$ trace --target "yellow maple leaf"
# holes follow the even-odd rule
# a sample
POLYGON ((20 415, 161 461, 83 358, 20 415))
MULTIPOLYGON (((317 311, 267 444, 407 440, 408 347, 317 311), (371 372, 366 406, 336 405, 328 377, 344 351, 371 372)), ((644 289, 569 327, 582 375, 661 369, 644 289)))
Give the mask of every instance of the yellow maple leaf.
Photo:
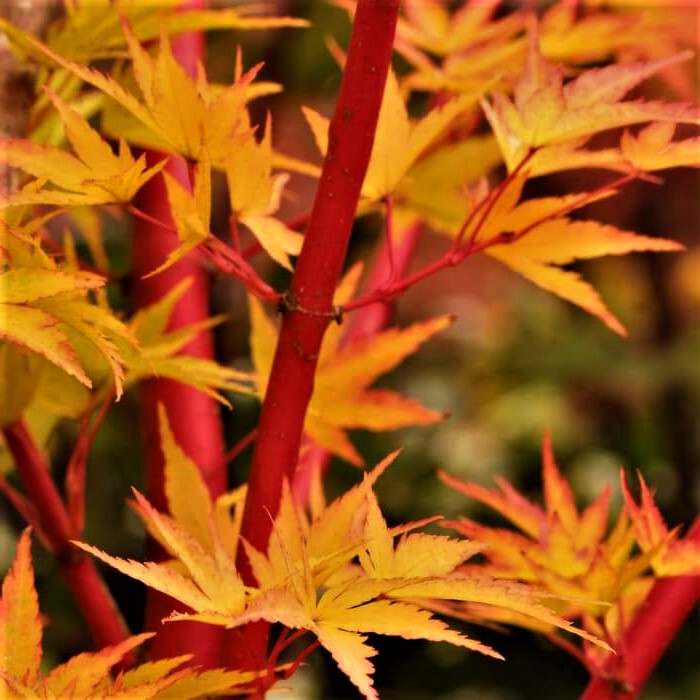
POLYGON ((28 36, 27 41, 36 49, 69 72, 113 99, 158 138, 161 148, 196 161, 200 159, 202 150, 206 151, 212 162, 221 163, 239 139, 250 137, 247 113, 245 109, 248 87, 260 67, 254 68, 225 89, 216 91, 207 81, 202 68, 196 80, 190 77, 174 57, 167 32, 162 27, 158 55, 154 60, 136 38, 128 22, 123 20, 123 30, 141 97, 132 94, 113 78, 86 66, 70 61, 37 40, 28 36))
POLYGON ((621 255, 633 251, 678 251, 684 249, 681 245, 669 240, 644 236, 593 221, 575 221, 565 217, 558 217, 535 227, 525 236, 513 243, 494 246, 488 249, 487 253, 539 286, 575 304, 600 319, 612 330, 621 335, 627 335, 624 327, 606 306, 595 290, 576 273, 557 267, 578 260, 610 255, 621 255))
POLYGON ((89 388, 93 383, 84 366, 90 351, 85 352, 86 347, 94 352, 95 347, 107 363, 115 383, 117 398, 123 391, 124 362, 116 342, 135 348, 138 344, 125 325, 103 308, 88 301, 85 292, 102 288, 106 280, 100 276, 85 272, 71 272, 55 269, 29 268, 15 268, 0 274, 0 288, 2 292, 0 299, 0 336, 8 341, 37 353, 69 374, 89 388))
POLYGON ((235 156, 227 159, 225 167, 232 213, 235 220, 248 227, 269 255, 278 263, 291 270, 289 255, 298 255, 303 241, 301 234, 290 229, 282 222, 273 216, 279 207, 283 190, 288 178, 287 174, 272 174, 273 156, 271 137, 271 119, 269 114, 261 141, 257 142, 254 138, 247 140, 236 149, 235 156))
POLYGON ((165 166, 165 160, 147 169, 144 155, 135 160, 125 141, 120 139, 119 153, 115 154, 108 143, 94 130, 82 116, 67 105, 55 93, 49 92, 52 101, 58 111, 66 133, 76 155, 52 146, 42 146, 27 140, 17 139, 0 139, 0 159, 9 165, 28 173, 37 179, 0 202, 0 208, 23 205, 48 204, 63 206, 76 206, 123 202, 129 201, 144 184, 165 166))
POLYGON ((460 95, 431 110, 416 123, 411 124, 395 75, 390 70, 386 83, 370 159, 362 189, 362 196, 376 201, 393 192, 401 180, 416 161, 437 139, 460 114, 475 106, 477 98, 484 90, 460 95))
POLYGON ((211 328, 225 320, 223 316, 211 317, 175 330, 168 330, 167 325, 175 307, 192 283, 192 279, 188 278, 179 282, 152 305, 138 310, 129 323, 129 328, 139 345, 138 351, 125 347, 121 348, 126 366, 125 384, 129 386, 147 377, 156 376, 169 378, 185 383, 210 396, 225 405, 230 404, 220 391, 251 392, 252 375, 219 364, 211 360, 177 354, 201 331, 211 328))
MULTIPOLYGON (((395 190, 414 164, 439 138, 459 116, 475 106, 478 98, 485 88, 458 96, 431 110, 418 121, 411 123, 395 74, 391 70, 387 78, 370 159, 361 192, 364 199, 373 202, 378 201, 395 190)), ((303 112, 315 138, 317 146, 322 154, 326 154, 328 124, 327 120, 307 106, 303 112)))
MULTIPOLYGON (((413 602, 382 599, 394 588, 421 578, 370 579, 357 572, 330 581, 327 569, 329 562, 333 562, 332 568, 343 567, 354 554, 357 544, 335 550, 340 543, 334 536, 325 542, 333 548, 313 560, 309 555, 308 537, 309 525, 300 509, 294 504, 289 487, 285 482, 282 499, 266 555, 245 546, 262 591, 252 598, 245 611, 229 620, 227 625, 234 626, 257 620, 279 622, 291 628, 305 629, 315 634, 322 646, 329 651, 341 669, 368 699, 378 698, 372 684, 373 665, 367 660, 377 652, 366 643, 366 633, 393 635, 411 639, 428 639, 432 641, 444 641, 500 658, 493 650, 458 633, 413 602)), ((350 515, 347 506, 367 497, 370 483, 366 482, 346 495, 347 500, 338 500, 327 509, 338 524, 350 515)), ((207 619, 198 615, 177 614, 170 619, 207 619)), ((473 546, 461 544, 461 549, 473 550, 473 546)), ((322 529, 321 523, 317 521, 317 531, 322 529)))
MULTIPOLYGON (((148 562, 144 563, 114 557, 85 543, 74 543, 125 574, 185 604, 199 615, 202 620, 215 624, 224 624, 227 619, 243 610, 248 594, 235 567, 235 559, 240 513, 230 515, 231 495, 220 497, 214 505, 196 465, 176 442, 163 407, 159 406, 158 415, 161 444, 164 459, 165 493, 171 515, 160 513, 135 489, 136 502, 132 505, 145 524, 149 532, 172 557, 173 561, 161 563, 148 562), (232 536, 234 540, 224 543, 224 538, 232 536)), ((239 491, 232 500, 242 506, 239 491)))
MULTIPOLYGON (((482 106, 499 143, 506 164, 511 172, 531 150, 573 141, 578 150, 592 134, 615 128, 650 121, 700 124, 700 112, 684 104, 637 101, 623 101, 624 96, 639 83, 667 67, 688 59, 691 54, 687 52, 653 62, 615 65, 586 71, 564 86, 562 70, 549 63, 540 52, 537 34, 533 29, 530 39, 530 45, 525 71, 515 87, 514 101, 502 92, 492 94, 492 101, 482 100, 482 106)), ((538 154, 528 166, 536 173, 538 154)), ((540 157, 546 161, 547 153, 540 157)))
MULTIPOLYGON (((517 10, 499 18, 494 17, 499 2, 472 0, 451 12, 443 3, 420 0, 408 0, 402 4, 403 14, 397 22, 395 48, 416 71, 405 77, 405 85, 411 90, 458 93, 481 89, 495 78, 514 75, 522 61, 524 42, 519 38, 526 24, 527 12, 517 10)), ((332 0, 352 15, 356 7, 356 0, 332 0)))
MULTIPOLYGON (((222 547, 228 554, 231 561, 235 561, 242 511, 246 490, 245 486, 218 496, 214 502, 196 464, 177 443, 170 427, 165 407, 159 404, 158 413, 160 440, 164 463, 164 489, 169 511, 177 524, 195 538, 206 552, 216 557, 218 548, 222 547)), ((168 543, 158 528, 151 525, 147 513, 136 506, 150 532, 165 548, 169 549, 168 543)))
POLYGON ((157 539, 163 544, 168 552, 184 566, 183 574, 168 565, 151 562, 141 563, 112 556, 88 544, 76 542, 77 546, 125 574, 143 582, 150 587, 178 600, 199 613, 201 619, 214 624, 224 624, 229 617, 242 611, 245 606, 245 590, 233 560, 219 540, 216 530, 212 527, 212 553, 208 552, 199 542, 196 537, 170 517, 155 510, 141 494, 134 489, 139 513, 146 519, 150 530, 158 535, 157 539))
POLYGON ((577 260, 647 250, 663 252, 681 251, 684 246, 666 239, 649 237, 590 220, 575 220, 563 215, 595 200, 614 194, 614 190, 534 199, 518 202, 527 176, 517 173, 509 179, 502 188, 488 196, 493 198, 484 218, 473 217, 474 221, 467 227, 466 234, 484 245, 486 253, 537 285, 575 304, 600 319, 612 330, 621 335, 626 335, 625 328, 607 307, 594 289, 576 273, 559 267, 577 260))
MULTIPOLYGON (((433 335, 449 326, 453 319, 446 315, 402 329, 395 328, 389 329, 369 339, 358 339, 338 349, 339 336, 335 334, 327 335, 321 348, 313 393, 306 416, 305 429, 308 435, 331 452, 358 466, 364 463, 344 432, 348 428, 361 428, 378 431, 390 430, 413 425, 427 425, 440 421, 444 415, 390 390, 368 388, 378 377, 392 369, 433 335)), ((251 353, 255 369, 256 393, 262 398, 265 394, 277 339, 277 330, 258 300, 250 295, 249 302, 251 321, 251 353)), ((342 299, 336 296, 336 303, 342 303, 342 299)))
MULTIPOLYGON (((189 31, 220 29, 269 29, 281 27, 308 27, 306 20, 289 17, 257 16, 253 13, 260 8, 258 3, 237 3, 236 7, 209 9, 192 6, 182 6, 181 0, 159 0, 150 4, 146 13, 142 0, 122 0, 117 6, 110 0, 92 0, 88 3, 65 2, 65 10, 57 21, 52 22, 47 31, 47 45, 56 52, 69 59, 82 63, 108 58, 119 58, 123 56, 125 43, 120 21, 123 16, 131 23, 135 35, 141 41, 149 41, 158 37, 162 25, 172 35, 189 31)), ((31 52, 32 46, 27 40, 28 35, 9 23, 3 29, 18 49, 31 52)))

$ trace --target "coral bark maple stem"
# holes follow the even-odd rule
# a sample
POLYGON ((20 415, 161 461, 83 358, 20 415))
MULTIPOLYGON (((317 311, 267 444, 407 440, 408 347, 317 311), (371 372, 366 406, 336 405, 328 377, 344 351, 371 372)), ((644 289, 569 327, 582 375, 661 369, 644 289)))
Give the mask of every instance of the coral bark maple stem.
MULTIPOLYGON (((37 445, 22 419, 2 429, 5 440, 18 472, 39 519, 39 525, 57 560, 61 573, 69 585, 79 608, 98 647, 117 644, 125 640, 129 634, 127 627, 110 594, 99 574, 93 561, 71 545, 70 540, 76 534, 72 532, 68 514, 57 487, 52 478, 45 456, 37 445)), ((128 667, 136 661, 133 652, 122 660, 122 667, 128 667)))
MULTIPOLYGON (((593 678, 582 695, 580 700, 621 700, 638 697, 649 676, 691 611, 700 599, 700 575, 665 578, 658 580, 626 630, 621 645, 622 653, 620 657, 611 657, 607 667, 593 678), (622 686, 615 682, 622 681, 622 686)), ((700 543, 700 517, 685 537, 700 543)))
MULTIPOLYGON (((296 467, 306 409, 311 396, 318 355, 325 330, 332 319, 332 298, 341 273, 362 184, 368 164, 392 51, 399 0, 360 0, 357 6, 346 64, 337 104, 329 128, 329 142, 309 224, 288 295, 279 338, 261 414, 242 524, 242 535, 256 548, 265 551, 271 528, 270 518, 278 511, 283 479, 292 479, 296 467)), ((241 569, 250 582, 252 575, 247 561, 242 556, 241 569)))
MULTIPOLYGON (((329 127, 328 148, 303 245, 289 291, 281 329, 261 414, 253 457, 241 533, 257 550, 266 551, 272 524, 271 519, 277 513, 284 479, 292 482, 297 463, 305 415, 312 393, 318 354, 325 331, 332 318, 332 300, 342 269, 359 199, 360 190, 368 165, 392 51, 400 0, 358 0, 346 63, 335 112, 329 127)), ((264 662, 267 638, 266 627, 257 623, 246 635, 248 665, 252 656, 254 666, 264 662)), ((238 566, 245 581, 250 584, 256 583, 243 548, 239 548, 238 566)))
MULTIPOLYGON (((391 273, 402 278, 410 264, 418 242, 421 226, 420 222, 411 222, 404 231, 398 231, 397 241, 392 241, 388 235, 384 237, 374 256, 374 262, 364 287, 370 290, 379 289, 391 279, 391 273), (394 246, 393 253, 389 253, 388 246, 394 246)), ((372 337, 382 331, 389 322, 392 314, 393 304, 390 300, 380 300, 360 308, 348 318, 347 328, 341 342, 343 346, 358 339, 372 337)), ((314 443, 308 451, 304 452, 294 477, 293 490, 295 496, 301 504, 307 501, 314 469, 319 469, 321 475, 325 474, 331 459, 331 454, 324 448, 314 443)))
MULTIPOLYGON (((166 379, 153 379, 143 383, 140 399, 146 466, 146 490, 150 501, 161 510, 167 510, 164 492, 163 464, 157 420, 157 404, 164 403, 176 442, 196 463, 213 498, 226 490, 225 448, 219 408, 211 398, 184 384, 166 379)), ((209 316, 209 278, 201 255, 194 252, 163 272, 148 279, 141 279, 144 275, 159 266, 178 243, 175 234, 160 226, 138 219, 134 225, 133 264, 134 296, 137 308, 147 306, 157 301, 181 280, 192 277, 192 283, 174 310, 168 327, 175 329, 200 321, 209 316)), ((156 659, 188 653, 194 654, 193 662, 208 668, 218 666, 223 631, 213 626, 187 622, 177 625, 162 625, 161 620, 173 611, 173 599, 149 589, 146 616, 146 627, 159 633, 149 644, 149 657, 156 659)), ((138 206, 157 220, 171 222, 172 218, 162 177, 158 177, 148 182, 138 195, 138 206)), ((203 55, 203 38, 199 31, 176 36, 172 41, 173 53, 186 71, 193 76, 196 71, 196 63, 203 55)), ((194 357, 214 359, 213 338, 210 331, 201 331, 181 352, 194 357)), ((187 163, 180 157, 171 157, 166 169, 187 188, 190 181, 187 163)), ((202 0, 194 0, 181 7, 204 7, 202 0)), ((162 158, 161 154, 147 154, 147 158, 162 158)))

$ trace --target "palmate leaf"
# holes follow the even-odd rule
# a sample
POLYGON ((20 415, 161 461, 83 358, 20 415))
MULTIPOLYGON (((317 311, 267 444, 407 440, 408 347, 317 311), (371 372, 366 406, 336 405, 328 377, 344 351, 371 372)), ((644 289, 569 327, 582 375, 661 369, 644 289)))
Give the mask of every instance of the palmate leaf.
POLYGON ((430 111, 413 125, 409 120, 404 100, 400 93, 396 76, 390 71, 386 83, 370 160, 362 189, 363 197, 376 201, 393 192, 413 164, 447 129, 458 116, 474 107, 479 96, 484 90, 461 95, 430 111))
MULTIPOLYGON (((669 532, 654 505, 646 485, 642 481, 642 504, 638 507, 630 495, 623 477, 626 506, 608 532, 610 489, 606 488, 595 500, 580 512, 575 505, 572 491, 556 465, 549 438, 545 437, 543 451, 544 508, 526 499, 505 480, 498 480, 498 490, 487 489, 477 484, 463 482, 443 473, 440 478, 451 487, 497 511, 512 523, 520 532, 482 525, 464 517, 444 523, 454 530, 484 543, 485 564, 465 567, 464 572, 474 575, 480 573, 535 584, 561 598, 545 602, 568 620, 579 620, 586 630, 596 635, 606 634, 614 641, 641 603, 653 580, 647 575, 652 567, 656 576, 694 574, 698 569, 698 547, 690 541, 677 540, 675 531, 669 532), (635 552, 635 541, 642 553, 635 552)), ((477 619, 480 615, 489 620, 538 628, 516 609, 514 615, 481 607, 472 609, 464 607, 469 619, 477 619)), ((585 653, 593 653, 590 645, 585 653)))
POLYGON ((174 58, 167 32, 162 28, 158 55, 154 60, 137 40, 125 19, 123 29, 141 96, 137 96, 128 91, 113 78, 95 70, 67 59, 32 37, 25 39, 36 50, 71 73, 110 97, 161 140, 167 149, 195 161, 200 159, 202 150, 206 151, 212 162, 222 162, 240 138, 250 138, 248 118, 245 109, 248 87, 260 67, 254 68, 225 89, 215 90, 207 81, 202 71, 194 81, 174 58))
POLYGON ((78 206, 126 202, 131 200, 137 191, 165 165, 165 160, 148 169, 144 156, 134 159, 125 141, 121 139, 118 154, 114 153, 109 145, 88 123, 82 116, 68 106, 55 94, 49 91, 49 96, 58 111, 66 133, 76 155, 52 146, 42 146, 27 140, 16 139, 0 141, 0 158, 9 165, 31 174, 37 179, 0 202, 0 208, 23 205, 48 204, 63 206, 78 206))
MULTIPOLYGON (((326 568, 333 561, 336 570, 345 565, 355 548, 344 547, 338 552, 326 551, 325 556, 312 560, 309 555, 307 532, 317 524, 319 532, 323 529, 319 521, 309 524, 293 502, 289 487, 285 484, 282 501, 266 556, 246 546, 261 592, 250 599, 245 611, 222 623, 232 627, 256 620, 279 622, 291 628, 305 629, 316 635, 321 645, 329 651, 341 669, 367 698, 378 698, 371 679, 373 665, 367 660, 377 652, 365 642, 367 632, 399 636, 409 639, 425 638, 434 641, 444 641, 500 658, 493 650, 452 630, 444 623, 432 617, 432 613, 409 601, 390 601, 382 598, 389 591, 407 582, 399 578, 382 580, 369 579, 359 574, 342 577, 337 584, 328 579, 326 568)), ((356 498, 367 494, 369 488, 366 482, 328 508, 326 521, 349 514, 346 506, 356 498)), ((211 619, 205 615, 174 614, 170 620, 192 619, 206 621, 211 619)), ((333 537, 328 543, 334 548, 340 543, 333 537)), ((471 551, 473 547, 469 544, 465 547, 471 551)))
POLYGON ((514 175, 495 196, 495 200, 486 217, 466 233, 476 240, 487 243, 485 252, 544 289, 558 295, 601 319, 610 329, 621 335, 627 334, 624 327, 608 308, 595 290, 576 273, 559 267, 577 260, 588 259, 609 255, 621 255, 634 251, 672 252, 682 250, 683 246, 670 240, 645 236, 590 220, 575 220, 563 215, 593 201, 614 194, 614 190, 526 200, 518 203, 527 175, 514 175))
POLYGON ((683 246, 672 241, 644 236, 593 221, 574 221, 565 217, 558 217, 535 227, 520 239, 512 243, 494 246, 488 249, 488 254, 541 287, 575 304, 600 319, 612 330, 621 335, 627 335, 624 327, 606 306, 595 290, 576 273, 564 270, 558 267, 578 259, 585 259, 608 255, 622 255, 632 251, 648 250, 669 252, 682 250, 683 246))
POLYGON ((144 564, 111 556, 100 550, 84 543, 74 543, 79 547, 125 574, 143 582, 147 585, 178 600, 199 613, 209 622, 221 624, 230 616, 239 613, 245 606, 244 586, 236 571, 234 563, 219 541, 216 531, 212 529, 213 552, 207 551, 192 534, 170 517, 156 511, 138 491, 134 490, 139 512, 147 520, 149 527, 158 534, 158 539, 172 556, 180 561, 185 568, 182 574, 167 565, 148 562, 144 564))
POLYGON ((138 310, 129 323, 129 328, 139 344, 138 352, 122 347, 126 368, 125 384, 130 385, 150 376, 166 377, 189 385, 226 405, 230 405, 220 391, 235 391, 252 394, 252 375, 221 365, 211 360, 178 354, 198 333, 222 322, 225 317, 221 316, 211 317, 185 327, 168 331, 167 325, 175 307, 192 283, 192 279, 188 278, 179 282, 151 306, 138 310))
MULTIPOLYGON (((623 101, 624 96, 639 83, 667 67, 688 59, 692 55, 688 52, 653 62, 616 65, 584 71, 579 77, 564 85, 562 71, 548 62, 541 54, 536 34, 533 30, 525 71, 515 88, 514 101, 500 91, 493 94, 492 102, 482 100, 482 106, 497 138, 508 169, 513 171, 530 150, 573 142, 576 150, 583 146, 588 138, 598 132, 644 122, 662 122, 700 124, 700 112, 687 104, 635 101, 623 101)), ((538 160, 547 161, 546 149, 542 155, 536 154, 527 168, 532 173, 551 171, 551 166, 542 170, 543 166, 538 160)), ((578 150, 579 167, 585 166, 584 155, 578 150)), ((596 166, 596 154, 592 151, 592 165, 596 166)))
POLYGON ((137 342, 124 324, 103 308, 88 301, 86 292, 103 288, 106 279, 86 272, 36 268, 15 268, 0 274, 0 336, 9 342, 37 353, 69 374, 89 388, 94 382, 85 370, 84 348, 96 349, 107 364, 114 380, 117 398, 121 396, 123 389, 123 358, 117 347, 117 343, 136 349, 137 342))
MULTIPOLYGON (((171 36, 188 31, 220 29, 269 29, 281 27, 304 27, 309 24, 304 20, 288 17, 259 16, 255 13, 260 9, 258 3, 237 2, 235 8, 229 7, 213 10, 182 6, 180 0, 159 0, 146 5, 140 0, 122 0, 117 6, 110 0, 91 0, 87 3, 67 3, 64 15, 48 28, 47 44, 50 48, 69 59, 82 63, 108 58, 118 58, 123 56, 125 43, 121 25, 121 18, 126 17, 140 41, 150 41, 158 37, 163 25, 171 36)), ((3 27, 16 48, 31 52, 32 46, 27 40, 27 34, 10 24, 7 29, 3 27)))
POLYGON ((235 543, 222 544, 223 535, 230 535, 230 522, 220 527, 225 518, 217 515, 209 493, 195 464, 175 441, 164 408, 159 405, 159 428, 165 467, 165 492, 171 516, 156 511, 138 491, 134 490, 136 501, 134 507, 151 534, 181 566, 178 570, 169 563, 139 562, 113 557, 83 542, 76 545, 122 572, 183 603, 206 618, 210 622, 218 624, 244 609, 246 592, 235 567, 235 543))
MULTIPOLYGON (((412 425, 427 425, 440 421, 444 416, 390 390, 368 388, 377 378, 394 368, 424 342, 451 324, 452 317, 444 316, 403 329, 392 328, 371 338, 354 341, 339 350, 332 346, 338 342, 338 336, 334 334, 325 339, 321 350, 313 393, 305 421, 305 430, 308 435, 331 452, 358 466, 362 465, 362 459, 345 434, 346 428, 361 428, 377 431, 391 430, 412 425)), ((256 393, 262 398, 265 394, 278 332, 258 300, 250 295, 249 304, 251 319, 251 348, 256 380, 256 393)))
MULTIPOLYGON (((476 106, 478 98, 486 88, 456 97, 433 109, 416 122, 411 123, 395 74, 390 71, 386 83, 370 160, 362 188, 362 196, 366 204, 378 201, 395 191, 413 165, 431 148, 458 117, 476 106)), ((306 106, 302 111, 311 129, 320 152, 325 155, 327 148, 328 120, 306 106)))
POLYGON ((199 674, 193 668, 180 668, 192 655, 188 655, 139 666, 114 679, 110 678, 110 671, 128 652, 153 636, 149 633, 133 636, 116 645, 104 648, 99 651, 79 654, 43 675, 40 669, 42 658, 42 629, 30 550, 30 530, 28 527, 19 538, 13 563, 3 582, 0 603, 0 696, 9 700, 24 698, 95 697, 134 698, 169 697, 181 699, 200 697, 208 693, 244 688, 257 674, 214 670, 199 674))

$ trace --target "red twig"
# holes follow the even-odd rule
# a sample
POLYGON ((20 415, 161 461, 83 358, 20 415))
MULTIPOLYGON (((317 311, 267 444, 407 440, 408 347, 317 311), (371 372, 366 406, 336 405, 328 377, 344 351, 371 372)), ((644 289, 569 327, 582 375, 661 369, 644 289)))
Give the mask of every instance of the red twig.
POLYGON ((250 445, 254 442, 257 436, 257 427, 248 433, 235 444, 225 455, 225 460, 227 464, 233 461, 237 457, 250 445))
MULTIPOLYGON (((684 576, 662 579, 655 583, 646 600, 624 632, 620 645, 622 652, 619 656, 611 655, 609 661, 590 682, 580 700, 624 700, 638 697, 649 676, 688 615, 700 599, 700 576, 684 576)), ((685 537, 700 543, 700 517, 685 537)))
POLYGON ((96 413, 92 416, 92 409, 82 418, 78 438, 71 455, 66 473, 65 484, 66 498, 72 535, 75 539, 82 534, 84 527, 85 497, 85 481, 88 453, 96 435, 106 416, 108 410, 114 398, 114 394, 111 390, 103 400, 96 413))
POLYGON ((471 212, 460 229, 454 242, 443 256, 414 273, 387 285, 381 286, 343 305, 341 310, 346 313, 380 302, 387 303, 414 285, 445 269, 460 264, 467 257, 499 244, 513 243, 522 238, 544 222, 553 218, 562 216, 595 200, 606 191, 611 191, 638 177, 638 173, 629 173, 608 184, 602 186, 591 192, 583 194, 573 202, 515 232, 504 232, 483 241, 478 241, 478 235, 498 199, 505 189, 505 185, 514 178, 531 157, 529 153, 513 172, 471 212), (461 242, 478 214, 480 218, 465 243, 461 242))
MULTIPOLYGON (((240 252, 236 233, 233 249, 222 241, 212 236, 200 246, 198 253, 202 257, 201 265, 206 257, 222 272, 235 277, 242 281, 250 293, 265 301, 276 301, 279 296, 271 287, 264 282, 246 260, 247 254, 240 252)), ((153 230, 160 229, 164 240, 168 237, 171 241, 171 245, 165 246, 161 259, 153 260, 151 270, 143 270, 141 277, 149 277, 160 265, 169 251, 175 248, 175 237, 177 230, 167 210, 167 220, 163 220, 149 214, 131 203, 126 205, 126 209, 141 221, 153 226, 153 230)), ((183 184, 188 185, 192 182, 188 174, 183 184)), ((142 193, 149 191, 148 184, 142 189, 142 193)), ((172 173, 178 170, 167 167, 168 171, 172 173)))
MULTIPOLYGON (((20 420, 2 429, 5 440, 33 507, 32 511, 37 518, 43 537, 55 555, 61 572, 68 583, 95 642, 100 647, 120 643, 128 637, 128 629, 109 592, 100 577, 93 561, 71 545, 71 524, 65 507, 58 490, 52 478, 44 455, 35 443, 24 422, 20 420)), ((135 653, 130 653, 122 660, 122 666, 127 667, 135 663, 135 653)))
MULTIPOLYGON (((284 479, 292 480, 297 463, 305 414, 311 395, 321 341, 332 316, 332 299, 343 265, 361 188, 368 164, 392 51, 399 0, 360 0, 357 6, 346 64, 335 113, 329 127, 329 144, 310 220, 285 306, 282 325, 259 424, 242 524, 242 535, 257 549, 265 551, 271 529, 270 516, 277 513, 284 479)), ((239 551, 239 567, 245 580, 250 583, 255 581, 242 547, 239 551)), ((264 665, 266 636, 259 641, 260 666, 264 665)))
MULTIPOLYGON (((146 488, 149 499, 158 509, 167 510, 164 492, 163 465, 157 421, 157 404, 164 403, 176 441, 196 463, 213 497, 220 495, 227 488, 224 439, 218 406, 211 398, 184 384, 166 379, 153 379, 142 383, 140 404, 146 463, 146 488)), ((141 278, 160 265, 179 242, 171 230, 172 220, 164 184, 160 176, 148 182, 137 197, 137 207, 153 220, 142 217, 135 221, 132 271, 136 306, 142 308, 155 302, 184 278, 192 277, 193 281, 176 307, 170 321, 170 328, 175 329, 200 321, 209 316, 209 281, 202 253, 193 252, 168 269, 148 279, 141 278)), ((193 662, 205 667, 219 666, 220 647, 223 636, 222 630, 213 626, 194 623, 182 623, 178 625, 161 625, 161 619, 169 614, 175 606, 171 598, 149 589, 146 616, 146 628, 160 633, 150 643, 149 654, 154 659, 189 653, 194 654, 193 662)), ((200 33, 187 33, 173 39, 173 52, 189 74, 195 75, 197 61, 203 54, 203 39, 200 33)), ((182 350, 183 354, 210 359, 214 357, 212 334, 207 330, 201 332, 182 350)), ((170 157, 167 169, 184 186, 189 187, 190 179, 186 162, 182 158, 170 157)), ((157 558, 163 554, 151 544, 152 555, 157 558)), ((202 0, 193 0, 188 6, 203 6, 202 0)), ((150 162, 163 156, 149 153, 150 162)))

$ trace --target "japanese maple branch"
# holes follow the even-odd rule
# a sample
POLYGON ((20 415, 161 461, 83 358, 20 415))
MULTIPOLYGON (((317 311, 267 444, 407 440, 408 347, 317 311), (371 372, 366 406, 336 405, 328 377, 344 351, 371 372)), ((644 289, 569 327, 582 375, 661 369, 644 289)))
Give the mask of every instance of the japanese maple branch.
MULTIPOLYGON (((44 455, 36 444, 24 421, 20 420, 2 429, 9 450, 32 505, 31 511, 36 518, 44 541, 48 543, 57 560, 61 573, 68 583, 95 642, 100 647, 120 643, 128 637, 129 633, 125 623, 97 570, 94 562, 72 546, 70 540, 79 534, 72 530, 68 513, 51 474, 44 455)), ((126 666, 132 665, 136 658, 132 652, 122 663, 126 666)))
POLYGON ((572 211, 598 199, 603 193, 612 191, 638 177, 638 172, 627 173, 614 181, 582 195, 571 203, 538 219, 517 232, 504 232, 482 241, 478 241, 478 235, 487 219, 489 214, 508 183, 515 177, 532 155, 531 152, 507 178, 502 181, 497 188, 479 203, 467 218, 457 234, 456 239, 443 256, 412 274, 387 285, 381 286, 343 305, 341 310, 345 313, 379 302, 387 303, 411 287, 429 277, 445 269, 460 264, 469 256, 496 245, 514 243, 548 220, 563 216, 572 211), (466 232, 471 229, 472 232, 465 242, 466 232), (479 219, 472 229, 472 222, 476 220, 478 214, 479 219))
MULTIPOLYGON (((161 402, 165 407, 175 440, 197 465, 213 498, 219 495, 227 488, 224 438, 218 406, 211 398, 180 382, 161 378, 144 381, 139 392, 146 467, 146 489, 150 501, 161 510, 167 510, 164 488, 163 460, 158 427, 157 406, 161 402)), ((175 308, 168 325, 172 329, 181 328, 209 317, 209 278, 202 252, 194 251, 157 275, 144 279, 144 275, 158 267, 178 244, 177 236, 166 227, 172 226, 172 217, 162 176, 158 176, 147 183, 138 195, 136 207, 145 214, 136 220, 134 228, 132 272, 136 307, 143 308, 159 300, 183 279, 192 277, 192 283, 175 308)), ((171 598, 149 589, 146 613, 146 628, 159 632, 149 644, 149 657, 156 659, 190 653, 194 655, 193 662, 208 668, 219 665, 223 631, 213 626, 187 622, 177 626, 162 625, 161 620, 172 612, 174 605, 171 598)), ((203 53, 203 36, 197 32, 180 35, 172 40, 174 54, 187 73, 194 75, 203 53)), ((203 330, 182 350, 183 354, 206 359, 214 359, 213 339, 210 330, 203 330)), ((189 187, 190 176, 186 162, 181 158, 171 157, 166 168, 183 186, 189 187)), ((203 0, 192 0, 182 6, 203 7, 203 0)), ((152 542, 150 546, 155 559, 162 555, 152 542)), ((161 158, 160 154, 147 153, 150 162, 161 158)))
MULTIPOLYGON (((243 283, 251 294, 264 301, 271 301, 276 302, 279 298, 279 294, 262 280, 255 270, 247 262, 246 255, 235 248, 230 247, 212 235, 201 244, 198 250, 199 254, 208 258, 221 272, 237 278, 243 283)), ((163 230, 174 241, 177 230, 170 218, 165 221, 152 216, 130 202, 125 208, 141 221, 163 230)), ((154 270, 164 261, 161 259, 154 261, 154 270)), ((153 275, 151 271, 143 274, 146 279, 153 275)), ((191 179, 188 174, 187 184, 191 186, 191 179)), ((167 213, 169 218, 169 209, 167 213)))
MULTIPOLYGON (((289 292, 266 395, 263 403, 251 468, 241 533, 256 549, 266 551, 273 516, 278 510, 284 479, 292 480, 297 463, 306 410, 311 397, 319 350, 326 328, 331 320, 333 295, 341 273, 356 212, 361 187, 368 164, 391 56, 400 0, 359 0, 353 26, 349 49, 336 109, 329 127, 328 148, 308 227, 289 292)), ((245 581, 254 584, 254 575, 241 547, 238 564, 245 581)))
MULTIPOLYGON (((283 480, 292 478, 296 465, 306 409, 311 396, 318 354, 323 336, 332 316, 332 300, 341 272, 358 202, 360 190, 368 164, 392 50, 399 0, 359 0, 337 106, 329 128, 329 144, 308 228, 292 281, 260 420, 242 525, 242 536, 258 549, 265 550, 271 529, 270 515, 277 513, 283 480)), ((249 580, 253 572, 244 558, 240 567, 249 580)))
MULTIPOLYGON (((619 656, 611 655, 606 664, 591 680, 580 700, 615 700, 638 697, 650 674, 677 633, 688 615, 700 599, 700 575, 659 579, 654 585, 647 598, 625 631, 620 646, 623 653, 619 656), (620 683, 625 689, 624 694, 619 692, 620 683)), ((685 538, 700 543, 700 518, 698 517, 685 538)))
MULTIPOLYGON (((419 221, 412 222, 403 230, 395 231, 388 207, 385 227, 386 233, 376 251, 373 264, 366 283, 366 288, 372 290, 381 288, 398 276, 404 275, 410 263, 418 241, 421 225, 419 221)), ((364 306, 348 317, 347 326, 340 345, 344 345, 360 338, 374 336, 386 326, 391 316, 391 302, 388 300, 364 306)), ((319 445, 314 444, 304 452, 295 475, 293 484, 295 497, 302 503, 306 502, 315 469, 319 469, 321 476, 326 472, 331 456, 327 450, 319 445)))
MULTIPOLYGON (((386 304, 411 286, 449 267, 457 265, 470 255, 483 249, 487 244, 476 244, 478 234, 491 211, 508 184, 519 174, 533 155, 532 150, 523 158, 515 169, 492 191, 478 203, 466 218, 456 235, 452 245, 442 257, 426 266, 409 276, 396 280, 391 275, 389 283, 385 283, 366 294, 342 306, 343 313, 359 309, 369 304, 382 303, 386 304), (471 225, 479 217, 478 223, 474 226, 467 242, 463 243, 466 232, 473 226, 471 225)), ((488 244, 493 244, 493 239, 488 244)))

